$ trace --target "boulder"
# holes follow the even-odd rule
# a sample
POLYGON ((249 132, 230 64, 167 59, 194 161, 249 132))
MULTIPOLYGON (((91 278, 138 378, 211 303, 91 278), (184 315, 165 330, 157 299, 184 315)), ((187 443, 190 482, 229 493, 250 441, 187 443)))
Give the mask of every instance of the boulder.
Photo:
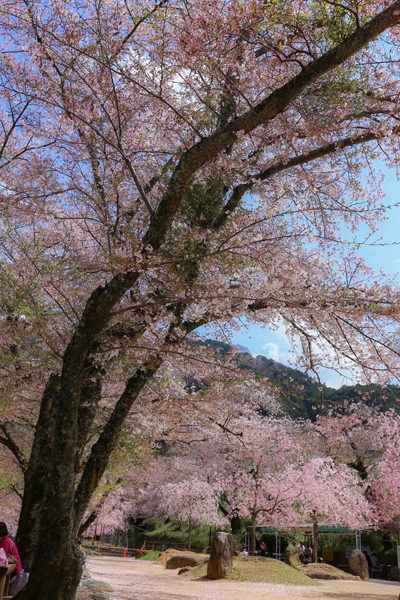
POLYGON ((349 559, 349 564, 350 572, 354 575, 361 577, 361 580, 368 581, 369 577, 368 564, 367 559, 364 553, 358 550, 352 550, 349 559))
POLYGON ((155 560, 153 564, 161 565, 165 567, 167 562, 170 557, 177 555, 193 556, 197 557, 200 556, 204 558, 205 557, 208 561, 209 555, 201 554, 189 551, 188 550, 184 551, 177 550, 177 549, 170 548, 162 553, 160 555, 157 560, 155 560))
POLYGON ((232 568, 233 542, 232 535, 224 532, 217 532, 214 536, 212 542, 210 556, 207 569, 207 577, 210 579, 219 579, 224 578, 226 574, 230 572, 232 568))
POLYGON ((114 591, 111 585, 106 582, 99 580, 87 579, 83 581, 82 582, 82 586, 87 586, 85 587, 93 588, 92 587, 99 591, 110 591, 110 592, 114 591))
POLYGON ((206 556, 187 554, 178 554, 172 556, 168 558, 165 565, 166 569, 175 569, 185 567, 192 567, 197 566, 203 564, 209 560, 206 556))
POLYGON ((293 567, 297 567, 302 565, 302 564, 298 555, 295 547, 291 545, 288 545, 285 552, 286 563, 291 566, 293 567))

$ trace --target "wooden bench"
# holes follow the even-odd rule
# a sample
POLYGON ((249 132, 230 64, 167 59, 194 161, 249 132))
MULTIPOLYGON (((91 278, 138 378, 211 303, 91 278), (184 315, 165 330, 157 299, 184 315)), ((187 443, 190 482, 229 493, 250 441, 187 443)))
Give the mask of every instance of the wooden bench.
POLYGON ((9 567, 0 567, 0 600, 3 600, 4 597, 7 596, 8 592, 10 577, 11 573, 13 572, 15 568, 15 564, 11 564, 7 566, 9 567))

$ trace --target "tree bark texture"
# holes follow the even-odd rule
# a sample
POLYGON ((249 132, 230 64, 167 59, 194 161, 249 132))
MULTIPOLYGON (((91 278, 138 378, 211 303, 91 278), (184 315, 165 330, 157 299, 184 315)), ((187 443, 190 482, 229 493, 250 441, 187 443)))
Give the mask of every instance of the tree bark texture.
MULTIPOLYGON (((79 556, 75 553, 74 540, 69 547, 65 546, 65 553, 62 557, 53 553, 51 547, 46 555, 41 554, 35 561, 35 566, 39 560, 43 560, 41 570, 36 568, 31 575, 27 587, 25 588, 15 596, 16 600, 36 599, 51 600, 75 600, 76 589, 79 584, 82 568, 79 556)), ((61 524, 55 531, 49 531, 55 536, 66 537, 61 524)))
POLYGON ((41 406, 35 432, 34 440, 28 466, 24 476, 24 493, 16 537, 16 544, 19 550, 21 561, 24 569, 29 573, 32 566, 39 528, 40 513, 45 490, 46 478, 51 462, 51 453, 50 449, 53 442, 55 410, 54 402, 59 390, 60 380, 59 376, 52 374, 49 379, 42 397, 41 406))
POLYGON ((251 554, 253 555, 255 554, 256 546, 256 538, 255 533, 256 521, 256 517, 252 515, 251 518, 251 554))
POLYGON ((95 416, 97 407, 101 397, 101 381, 100 377, 91 377, 83 384, 81 392, 81 399, 78 417, 78 438, 75 465, 76 472, 78 472, 81 465, 82 458, 95 416))

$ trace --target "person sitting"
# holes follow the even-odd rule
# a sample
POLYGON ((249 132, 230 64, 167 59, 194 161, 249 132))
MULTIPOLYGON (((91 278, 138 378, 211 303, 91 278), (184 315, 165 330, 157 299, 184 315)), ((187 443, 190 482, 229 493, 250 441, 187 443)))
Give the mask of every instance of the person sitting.
POLYGON ((312 547, 310 543, 309 542, 306 548, 305 548, 303 556, 304 556, 304 561, 303 559, 304 564, 308 564, 311 563, 312 559, 312 547))
POLYGON ((256 553, 257 555, 262 556, 268 556, 268 552, 266 546, 264 542, 261 542, 260 544, 260 548, 256 553))
POLYGON ((22 568, 21 562, 17 546, 13 540, 9 537, 7 525, 3 522, 0 522, 0 548, 3 548, 7 556, 9 563, 15 563, 15 569, 10 578, 9 593, 10 597, 16 595, 27 583, 29 576, 22 568))
POLYGON ((8 533, 8 529, 6 523, 0 521, 0 548, 3 548, 7 556, 14 560, 8 562, 15 562, 15 570, 14 572, 16 576, 22 569, 21 561, 18 550, 14 541, 9 537, 8 533))
POLYGON ((371 578, 380 578, 378 577, 382 575, 382 569, 380 565, 379 566, 379 561, 377 556, 376 553, 372 553, 371 558, 371 578))
POLYGON ((298 545, 297 548, 297 553, 302 563, 304 560, 305 547, 304 542, 301 541, 298 545))
POLYGON ((245 547, 239 552, 239 556, 248 556, 249 554, 246 548, 245 547))

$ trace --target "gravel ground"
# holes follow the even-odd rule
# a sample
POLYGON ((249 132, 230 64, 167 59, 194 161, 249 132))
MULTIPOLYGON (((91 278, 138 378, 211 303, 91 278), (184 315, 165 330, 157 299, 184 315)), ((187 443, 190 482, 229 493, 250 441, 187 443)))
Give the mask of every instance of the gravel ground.
POLYGON ((400 583, 337 581, 324 582, 318 587, 311 587, 237 582, 226 580, 211 582, 207 580, 192 580, 179 577, 176 570, 171 571, 157 565, 128 558, 96 557, 88 560, 88 568, 93 578, 105 581, 111 584, 115 591, 109 594, 111 600, 300 600, 398 600, 400 592, 400 583))

